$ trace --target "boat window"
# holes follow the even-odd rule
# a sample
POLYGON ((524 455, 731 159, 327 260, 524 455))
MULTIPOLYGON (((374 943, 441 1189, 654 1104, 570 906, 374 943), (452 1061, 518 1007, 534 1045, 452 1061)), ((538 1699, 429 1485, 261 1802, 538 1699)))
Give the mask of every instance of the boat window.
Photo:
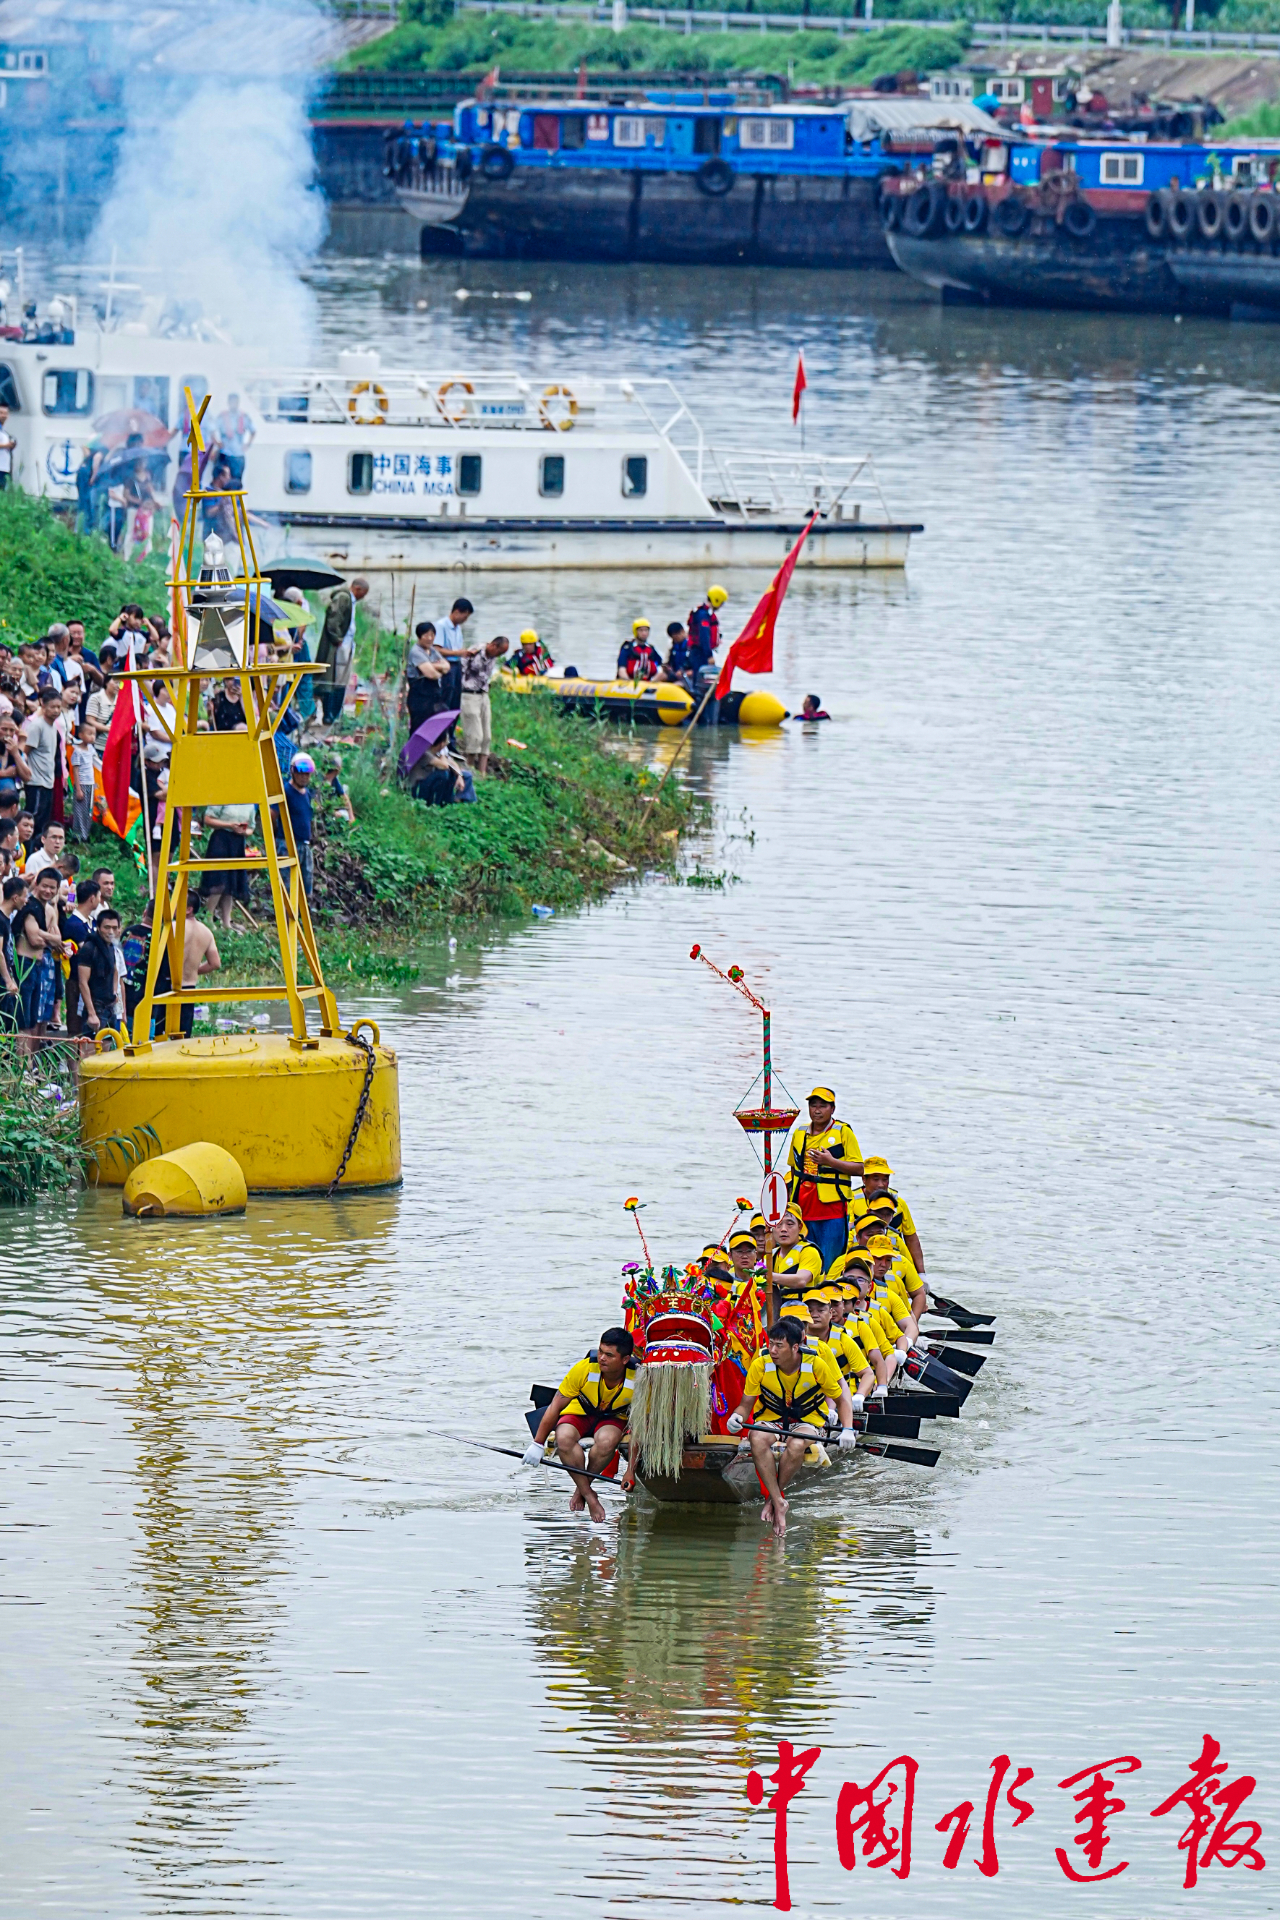
POLYGON ((698 154, 719 154, 720 148, 721 122, 719 118, 700 118, 695 119, 693 129, 693 151, 698 154))
POLYGON ((274 404, 275 417, 292 422, 307 422, 309 406, 309 396, 305 393, 282 393, 276 396, 274 404))
POLYGON ((565 470, 565 457, 556 455, 542 456, 539 463, 539 492, 546 497, 561 497, 564 492, 565 470))
POLYGON ((140 376, 133 379, 133 406, 138 409, 144 409, 151 412, 167 426, 169 422, 169 379, 165 376, 140 376))
POLYGON ((610 134, 610 124, 608 114, 604 113, 587 114, 586 123, 586 136, 589 141, 607 142, 610 134))
POLYGON ((535 113, 532 117, 532 147, 537 150, 557 151, 560 143, 560 121, 558 115, 549 113, 535 113))
POLYGON ((370 452, 352 453, 348 458, 348 491, 353 494, 369 494, 373 491, 374 457, 370 452))
POLYGON ((740 145, 746 149, 778 149, 791 150, 794 146, 794 121, 790 118, 743 117, 740 124, 740 145))
POLYGON ((624 116, 620 115, 615 118, 613 125, 614 144, 619 147, 635 148, 642 147, 644 143, 644 120, 637 116, 624 116))
POLYGON ((1101 180, 1104 185, 1136 186, 1142 184, 1144 157, 1141 153, 1106 154, 1102 157, 1101 180))
POLYGON ((16 381, 12 369, 9 365, 0 363, 0 402, 14 412, 22 410, 16 381))
POLYGON ((86 415, 92 411, 94 387, 93 374, 87 369, 54 369, 46 372, 43 377, 42 390, 44 412, 49 415, 86 415))
POLYGON ((666 135, 666 119, 651 119, 646 122, 647 133, 654 146, 661 147, 665 145, 666 135))
MULTIPOLYGON (((289 449, 285 451, 284 474, 284 485, 286 493, 294 495, 309 493, 312 483, 312 455, 309 450, 289 449)), ((369 487, 358 489, 353 484, 351 491, 368 491, 369 487)), ((369 456, 354 456, 358 459, 369 456)))
POLYGON ((626 456, 623 461, 622 480, 622 492, 625 497, 638 497, 647 494, 647 456, 626 456))
POLYGON ((581 115, 566 115, 561 120, 560 143, 564 149, 580 149, 585 145, 586 131, 585 117, 581 115))
POLYGON ((457 491, 459 495, 473 497, 480 495, 482 483, 482 456, 477 454, 463 454, 458 458, 457 481, 457 491))

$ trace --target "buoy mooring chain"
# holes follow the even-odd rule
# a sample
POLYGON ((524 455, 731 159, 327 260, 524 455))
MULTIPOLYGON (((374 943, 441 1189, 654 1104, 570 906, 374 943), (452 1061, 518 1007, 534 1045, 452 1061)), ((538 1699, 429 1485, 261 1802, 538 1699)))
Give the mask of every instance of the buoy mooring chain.
POLYGON ((360 1034, 358 1030, 354 1030, 345 1036, 349 1043, 364 1050, 366 1058, 362 1088, 353 1124, 337 1170, 326 1192, 326 1198, 332 1197, 345 1172, 367 1111, 376 1064, 376 1057, 372 1041, 360 1034))

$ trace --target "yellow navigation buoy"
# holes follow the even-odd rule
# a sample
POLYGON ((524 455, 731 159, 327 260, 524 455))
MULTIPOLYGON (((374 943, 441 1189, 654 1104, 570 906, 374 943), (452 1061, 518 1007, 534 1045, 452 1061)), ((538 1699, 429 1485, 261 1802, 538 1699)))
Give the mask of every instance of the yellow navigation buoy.
MULTIPOLYGON (((249 1191, 329 1191, 395 1183, 401 1172, 397 1062, 368 1020, 344 1034, 334 995, 324 981, 275 744, 275 720, 305 674, 324 670, 277 649, 262 612, 263 587, 242 488, 215 496, 232 510, 243 570, 231 578, 220 538, 206 539, 197 564, 197 521, 211 490, 196 485, 187 494, 173 582, 175 667, 124 673, 172 741, 165 819, 156 877, 154 923, 144 988, 133 1017, 132 1035, 100 1035, 98 1051, 81 1064, 81 1132, 97 1184, 124 1185, 133 1165, 111 1141, 154 1133, 165 1157, 201 1142, 235 1157, 249 1191), (269 985, 216 985, 211 978, 158 991, 160 965, 167 956, 170 982, 183 981, 187 897, 206 868, 221 869, 226 860, 201 858, 192 848, 192 811, 215 802, 257 805, 259 853, 251 851, 236 866, 268 874, 279 950, 280 977, 269 985), (287 1001, 291 1032, 184 1036, 183 1013, 198 1003, 287 1001), (200 732, 202 683, 238 679, 246 726, 237 732, 200 732), (152 698, 156 681, 170 689, 173 705, 152 698), (318 1032, 308 1026, 308 1004, 318 1016, 318 1032), (152 1037, 156 1016, 163 1019, 163 1033, 152 1037)), ((185 389, 193 476, 202 472, 204 402, 198 407, 185 389)))
POLYGON ((743 726, 777 728, 788 717, 787 711, 772 693, 752 689, 742 696, 737 715, 738 723, 743 726))
POLYGON ((220 1147, 202 1139, 189 1146, 153 1158, 134 1168, 125 1182, 123 1198, 124 1212, 144 1218, 216 1215, 243 1212, 248 1204, 245 1177, 235 1158, 220 1147))

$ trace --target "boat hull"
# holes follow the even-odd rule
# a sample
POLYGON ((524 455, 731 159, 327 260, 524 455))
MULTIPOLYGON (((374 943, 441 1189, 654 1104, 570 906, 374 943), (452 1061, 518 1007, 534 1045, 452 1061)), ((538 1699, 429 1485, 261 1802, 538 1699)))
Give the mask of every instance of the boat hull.
POLYGON ((441 251, 440 227, 446 227, 445 247, 475 258, 549 258, 701 264, 746 264, 821 268, 894 266, 878 213, 878 183, 875 178, 737 174, 728 192, 712 196, 700 191, 693 173, 611 168, 517 167, 507 180, 473 174, 463 207, 446 219, 420 211, 413 189, 397 190, 402 206, 423 221, 422 252, 441 251))
MULTIPOLYGON (((685 725, 693 718, 697 703, 684 687, 672 682, 634 682, 624 679, 597 681, 551 677, 527 677, 504 673, 500 679, 508 691, 554 699, 562 709, 591 718, 600 714, 632 724, 674 727, 685 725)), ((718 703, 718 721, 722 724, 738 724, 750 727, 776 727, 789 717, 786 709, 770 694, 754 690, 735 689, 718 703)))
POLYGON ((1076 239, 1049 220, 1034 221, 1028 232, 1013 239, 988 232, 915 238, 896 230, 888 237, 898 265, 912 277, 942 292, 944 300, 957 296, 996 304, 1138 312, 1197 313, 1227 317, 1240 308, 1280 314, 1280 257, 1263 251, 1214 246, 1176 246, 1151 239, 1141 219, 1102 219, 1088 239, 1076 239))
MULTIPOLYGON (((772 571, 779 565, 802 530, 804 522, 693 520, 590 522, 371 516, 279 514, 268 516, 309 553, 320 553, 342 571, 373 574, 442 571, 514 572, 560 570, 635 570, 751 567, 772 571)), ((801 569, 900 569, 906 566, 911 535, 923 529, 915 523, 879 523, 849 520, 816 525, 799 557, 801 569)))
MULTIPOLYGON (((647 1474, 641 1462, 637 1470, 637 1481, 654 1500, 663 1505, 739 1506, 763 1499, 756 1471, 749 1455, 739 1453, 737 1441, 716 1438, 703 1440, 685 1452, 678 1477, 647 1474)), ((823 1447, 815 1448, 817 1459, 806 1459, 787 1489, 788 1496, 835 1474, 836 1463, 823 1447)))

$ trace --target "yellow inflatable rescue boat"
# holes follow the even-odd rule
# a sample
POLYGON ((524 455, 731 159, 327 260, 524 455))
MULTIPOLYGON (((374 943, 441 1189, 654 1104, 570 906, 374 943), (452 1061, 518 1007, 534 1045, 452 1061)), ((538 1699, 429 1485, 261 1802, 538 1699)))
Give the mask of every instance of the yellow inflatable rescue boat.
MULTIPOLYGON (((666 682, 635 682, 625 679, 599 681, 553 676, 520 676, 502 672, 500 682, 509 691, 524 695, 541 689, 556 699, 564 709, 590 716, 599 713, 634 724, 674 726, 687 725, 695 710, 695 700, 682 685, 666 682)), ((719 704, 719 723, 755 727, 777 727, 790 716, 774 695, 756 690, 732 690, 719 704)))

